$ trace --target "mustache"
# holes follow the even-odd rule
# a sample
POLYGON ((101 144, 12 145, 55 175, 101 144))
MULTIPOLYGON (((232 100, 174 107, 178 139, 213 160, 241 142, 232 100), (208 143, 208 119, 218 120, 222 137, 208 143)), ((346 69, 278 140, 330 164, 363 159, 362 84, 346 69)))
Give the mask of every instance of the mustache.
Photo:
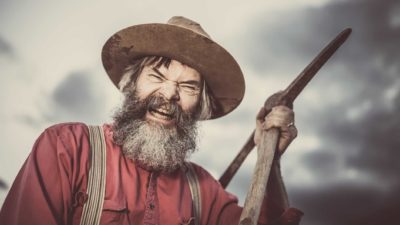
POLYGON ((184 113, 181 107, 175 102, 171 102, 160 96, 150 96, 146 99, 147 101, 147 107, 146 111, 150 110, 154 110, 157 111, 157 110, 162 108, 166 110, 170 116, 171 117, 177 121, 183 120, 182 119, 182 117, 184 113))
POLYGON ((184 111, 175 101, 169 101, 163 97, 158 95, 151 95, 144 99, 139 99, 135 91, 133 91, 125 94, 125 99, 122 106, 119 111, 116 112, 113 117, 114 121, 114 127, 118 129, 125 124, 130 123, 134 120, 144 120, 146 113, 150 110, 158 109, 163 107, 169 110, 171 116, 175 119, 175 126, 179 133, 186 131, 185 126, 192 125, 196 123, 196 119, 193 113, 184 111))
POLYGON ((127 111, 131 111, 135 118, 144 118, 145 114, 151 110, 157 110, 163 108, 167 110, 169 115, 176 121, 178 125, 184 123, 190 122, 194 120, 194 116, 189 112, 185 112, 180 105, 178 105, 176 101, 170 101, 161 96, 157 95, 151 95, 143 100, 138 99, 137 95, 133 95, 125 99, 131 103, 125 104, 130 106, 130 109, 127 109, 127 111))

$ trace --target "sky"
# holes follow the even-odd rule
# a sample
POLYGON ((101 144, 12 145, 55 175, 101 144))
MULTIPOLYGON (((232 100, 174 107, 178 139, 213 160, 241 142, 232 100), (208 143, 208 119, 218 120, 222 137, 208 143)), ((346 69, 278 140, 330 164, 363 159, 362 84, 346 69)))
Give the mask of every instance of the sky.
MULTIPOLYGON (((400 143, 400 42, 400 2, 392 0, 295 0, 265 1, 261 0, 183 1, 96 1, 0 0, 0 102, 2 106, 0 120, 3 127, 0 131, 0 206, 17 173, 28 155, 35 140, 46 127, 62 122, 79 121, 89 124, 100 124, 111 121, 111 116, 121 102, 121 96, 104 72, 100 56, 103 44, 116 31, 140 23, 166 22, 171 16, 180 15, 199 22, 210 36, 229 51, 239 63, 245 76, 246 94, 240 106, 232 113, 220 119, 201 123, 199 150, 192 158, 218 178, 237 153, 254 128, 256 113, 268 96, 286 87, 327 43, 343 29, 351 27, 354 31, 348 40, 320 71, 296 100, 294 107, 299 135, 281 159, 283 177, 288 191, 291 206, 299 208, 305 213, 302 224, 318 225, 323 224, 394 224, 395 215, 400 207, 399 149, 400 143)), ((243 203, 256 159, 255 151, 248 158, 228 188, 243 203)))

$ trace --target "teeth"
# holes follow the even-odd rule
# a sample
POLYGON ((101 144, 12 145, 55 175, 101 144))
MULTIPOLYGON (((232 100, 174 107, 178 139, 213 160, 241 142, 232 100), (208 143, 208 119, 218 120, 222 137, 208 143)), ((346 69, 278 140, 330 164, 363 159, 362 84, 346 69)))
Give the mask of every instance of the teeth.
POLYGON ((162 109, 158 110, 158 111, 163 113, 168 114, 168 112, 166 110, 162 109))
POLYGON ((172 111, 170 110, 165 109, 167 108, 161 108, 156 110, 156 111, 160 112, 169 116, 173 115, 172 114, 172 111))
POLYGON ((161 112, 154 111, 150 111, 151 114, 156 117, 166 120, 170 120, 173 118, 170 116, 166 115, 159 113, 161 112))
POLYGON ((151 109, 150 112, 153 115, 160 118, 167 120, 171 120, 173 117, 172 113, 171 113, 168 111, 164 109, 151 109))

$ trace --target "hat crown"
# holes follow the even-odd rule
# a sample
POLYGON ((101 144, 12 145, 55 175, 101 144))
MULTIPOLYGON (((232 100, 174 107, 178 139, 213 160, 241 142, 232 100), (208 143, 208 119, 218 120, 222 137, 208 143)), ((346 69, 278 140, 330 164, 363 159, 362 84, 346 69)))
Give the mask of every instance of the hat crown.
POLYGON ((217 43, 213 41, 210 37, 197 22, 191 20, 181 16, 174 16, 165 23, 154 23, 134 25, 120 30, 107 40, 103 47, 102 54, 103 65, 110 78, 117 88, 122 81, 126 72, 126 68, 131 65, 134 60, 147 56, 162 56, 177 60, 197 70, 203 77, 207 84, 207 87, 214 100, 211 107, 213 111, 211 117, 206 119, 212 119, 220 117, 227 114, 237 107, 243 98, 245 89, 244 79, 243 74, 237 62, 230 54, 230 53, 217 43))
POLYGON ((204 30, 200 25, 200 24, 196 22, 182 16, 174 16, 167 21, 167 24, 178 26, 192 31, 196 33, 211 39, 211 38, 204 30))

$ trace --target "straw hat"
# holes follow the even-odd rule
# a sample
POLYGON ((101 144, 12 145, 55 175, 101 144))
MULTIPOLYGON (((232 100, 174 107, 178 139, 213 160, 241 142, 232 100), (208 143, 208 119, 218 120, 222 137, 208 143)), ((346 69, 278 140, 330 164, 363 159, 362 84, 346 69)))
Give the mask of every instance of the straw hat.
POLYGON ((201 27, 198 23, 183 17, 172 17, 166 24, 156 23, 135 25, 119 31, 109 38, 103 47, 102 54, 102 60, 104 68, 112 81, 117 87, 126 67, 132 63, 132 60, 147 56, 162 56, 174 59, 190 66, 200 72, 207 84, 211 93, 214 97, 220 106, 220 110, 213 112, 212 118, 217 118, 227 114, 239 105, 244 95, 245 85, 242 72, 238 64, 232 56, 222 47, 213 41, 210 37, 201 27))

